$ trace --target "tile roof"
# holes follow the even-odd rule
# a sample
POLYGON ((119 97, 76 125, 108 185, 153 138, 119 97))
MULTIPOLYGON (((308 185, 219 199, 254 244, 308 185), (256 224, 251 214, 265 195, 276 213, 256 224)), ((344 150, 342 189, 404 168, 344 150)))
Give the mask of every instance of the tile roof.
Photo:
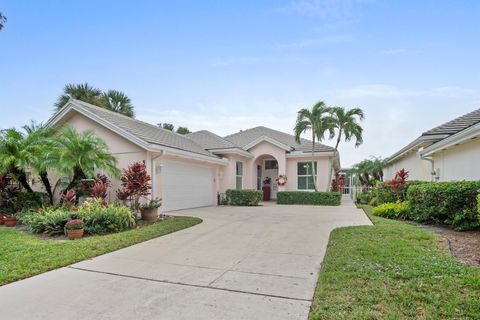
POLYGON ((443 124, 434 128, 423 133, 422 136, 429 135, 452 135, 464 130, 480 122, 480 109, 471 112, 443 124))
POLYGON ((128 117, 123 115, 82 101, 71 99, 70 102, 79 107, 98 116, 116 126, 126 131, 144 141, 148 143, 187 151, 215 158, 220 158, 208 151, 191 139, 183 135, 172 132, 151 124, 146 123, 136 119, 128 117))
POLYGON ((209 131, 205 130, 203 130, 188 134, 187 137, 195 141, 199 145, 208 150, 221 149, 238 148, 233 143, 209 131))
MULTIPOLYGON (((237 133, 226 136, 224 139, 229 141, 238 146, 242 148, 253 142, 263 136, 271 138, 283 144, 287 145, 291 147, 292 151, 311 152, 312 146, 312 141, 302 138, 300 144, 296 142, 294 136, 286 133, 261 126, 250 129, 241 131, 237 133)), ((316 142, 315 147, 315 152, 323 152, 334 151, 334 148, 316 142)))

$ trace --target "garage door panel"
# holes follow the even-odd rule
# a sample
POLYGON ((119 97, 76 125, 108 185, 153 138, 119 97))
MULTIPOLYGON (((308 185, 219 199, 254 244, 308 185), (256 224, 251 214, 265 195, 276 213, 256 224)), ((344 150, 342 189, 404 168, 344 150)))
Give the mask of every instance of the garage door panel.
POLYGON ((206 167, 178 162, 164 162, 162 165, 161 181, 162 185, 163 210, 168 211, 207 206, 211 205, 214 198, 214 169, 206 167))

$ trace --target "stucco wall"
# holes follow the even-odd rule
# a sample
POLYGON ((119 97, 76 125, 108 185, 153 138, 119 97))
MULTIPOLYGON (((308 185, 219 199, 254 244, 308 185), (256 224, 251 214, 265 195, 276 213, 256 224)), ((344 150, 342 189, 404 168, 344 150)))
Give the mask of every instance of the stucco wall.
MULTIPOLYGON (((146 161, 147 167, 150 171, 149 163, 146 151, 138 146, 114 133, 110 130, 100 125, 81 114, 76 113, 68 119, 68 124, 73 127, 79 132, 84 132, 88 130, 93 130, 96 136, 105 141, 111 154, 115 156, 117 160, 117 167, 120 169, 126 168, 131 164, 138 161, 146 161)), ((109 200, 113 201, 116 195, 116 191, 120 186, 120 181, 118 178, 110 177, 113 186, 109 190, 109 200)))
MULTIPOLYGON (((317 185, 318 191, 327 191, 329 175, 330 161, 330 157, 326 156, 327 157, 315 157, 315 161, 317 162, 317 185)), ((287 168, 286 172, 288 180, 287 184, 285 186, 285 191, 293 191, 297 190, 297 162, 309 162, 313 159, 310 157, 300 157, 298 158, 287 158, 287 168)))
POLYGON ((431 172, 431 166, 430 162, 421 159, 415 152, 412 152, 399 159, 385 168, 384 173, 384 179, 388 180, 392 179, 397 171, 403 168, 409 171, 409 180, 431 181, 430 170, 431 172))
POLYGON ((478 165, 480 162, 480 139, 475 139, 463 144, 451 148, 434 155, 434 165, 436 170, 439 169, 439 181, 472 180, 480 180, 480 170, 478 165))

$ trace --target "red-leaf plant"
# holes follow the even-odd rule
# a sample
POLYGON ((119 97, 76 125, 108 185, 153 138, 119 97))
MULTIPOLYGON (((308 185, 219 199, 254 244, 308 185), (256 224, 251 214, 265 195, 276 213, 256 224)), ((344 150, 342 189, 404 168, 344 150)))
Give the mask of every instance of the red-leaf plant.
POLYGON ((141 162, 135 162, 126 169, 123 169, 123 175, 121 178, 121 182, 122 188, 117 191, 117 198, 121 201, 125 202, 129 202, 131 209, 138 213, 140 206, 140 198, 146 198, 150 195, 151 185, 150 183, 151 179, 147 173, 145 164, 141 162))
POLYGON ((407 179, 409 175, 409 172, 402 168, 401 170, 397 171, 395 175, 393 180, 389 181, 389 185, 394 189, 397 190, 405 186, 407 179))
POLYGON ((103 204, 106 205, 107 189, 107 184, 101 181, 97 181, 91 189, 91 194, 90 192, 91 197, 95 198, 102 199, 103 204))
POLYGON ((75 208, 76 196, 75 191, 72 189, 70 189, 66 191, 66 193, 62 196, 61 201, 61 203, 65 205, 68 209, 73 211, 77 208, 75 208))
POLYGON ((345 175, 341 175, 338 171, 335 175, 335 179, 332 182, 332 192, 341 192, 344 187, 345 183, 345 175))

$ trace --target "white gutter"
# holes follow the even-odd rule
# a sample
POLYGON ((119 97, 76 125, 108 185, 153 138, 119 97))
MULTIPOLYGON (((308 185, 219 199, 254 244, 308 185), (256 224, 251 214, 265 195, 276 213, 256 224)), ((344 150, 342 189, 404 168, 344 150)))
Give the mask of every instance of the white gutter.
MULTIPOLYGON (((294 152, 288 153, 287 152, 286 157, 289 158, 305 158, 312 157, 312 153, 310 152, 292 151, 294 152)), ((335 156, 335 153, 332 151, 326 151, 324 152, 316 152, 315 151, 314 156, 335 156)))
POLYGON ((225 148, 221 149, 209 149, 207 150, 214 154, 237 154, 246 157, 251 158, 255 157, 249 152, 238 148, 225 148))

